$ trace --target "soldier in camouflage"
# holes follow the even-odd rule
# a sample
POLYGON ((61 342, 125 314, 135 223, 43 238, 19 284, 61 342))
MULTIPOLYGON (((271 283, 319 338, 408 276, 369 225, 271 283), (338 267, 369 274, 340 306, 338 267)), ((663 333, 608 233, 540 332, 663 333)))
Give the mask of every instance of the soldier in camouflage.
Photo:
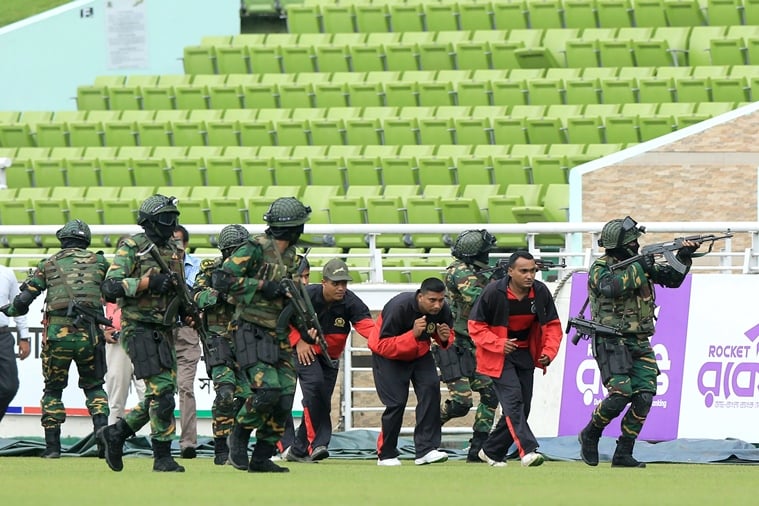
POLYGON ((451 249, 452 254, 456 260, 448 266, 444 280, 446 286, 447 296, 454 318, 454 330, 456 338, 452 346, 446 349, 434 346, 433 355, 441 374, 441 380, 446 383, 451 398, 445 400, 441 408, 441 421, 443 425, 452 418, 466 416, 473 405, 473 391, 479 392, 480 398, 473 425, 473 433, 466 462, 482 462, 477 455, 492 428, 497 402, 491 378, 476 372, 475 346, 469 334, 467 325, 470 311, 485 285, 491 281, 492 271, 482 272, 489 266, 489 253, 496 239, 485 230, 466 230, 458 236, 451 249))
POLYGON ((250 239, 232 253, 212 276, 212 287, 226 296, 232 296, 236 302, 236 323, 234 330, 235 354, 237 365, 244 375, 251 392, 238 413, 231 433, 228 439, 229 461, 235 468, 252 472, 288 472, 287 468, 281 467, 270 460, 278 440, 282 437, 286 420, 292 409, 296 379, 292 349, 285 331, 277 333, 277 320, 285 304, 284 295, 280 281, 286 277, 294 277, 297 273, 295 244, 301 235, 312 210, 293 197, 275 199, 264 215, 264 221, 269 225, 264 234, 250 239), (249 461, 247 449, 251 433, 256 428, 256 444, 249 461))
POLYGON ((179 214, 176 198, 153 194, 142 203, 138 212, 138 223, 144 231, 124 240, 118 250, 101 289, 107 301, 117 301, 122 311, 122 327, 121 340, 134 366, 135 377, 145 380, 146 389, 144 399, 122 419, 98 432, 97 437, 106 449, 106 461, 113 471, 123 470, 122 452, 125 440, 150 421, 154 460, 153 470, 161 472, 184 472, 184 468, 171 457, 170 447, 176 431, 174 412, 175 405, 174 396, 177 390, 177 363, 171 334, 179 316, 179 304, 174 283, 185 283, 183 262, 184 252, 181 240, 174 239, 173 234, 177 226, 179 214), (152 255, 153 248, 170 269, 171 273, 162 272, 158 263, 152 255))
POLYGON ((219 234, 218 247, 222 254, 219 258, 202 260, 200 270, 195 280, 194 295, 199 308, 203 311, 208 328, 208 342, 203 343, 207 374, 212 380, 216 394, 212 407, 214 443, 214 465, 225 465, 229 454, 227 439, 232 429, 237 408, 235 402, 237 385, 236 370, 234 362, 234 342, 228 329, 235 311, 234 299, 219 292, 211 286, 213 273, 221 268, 223 262, 239 247, 248 242, 249 232, 241 225, 235 224, 224 227, 219 234))
MULTIPOLYGON (((46 290, 45 338, 41 355, 45 387, 41 403, 42 416, 41 422, 45 432, 46 449, 41 457, 48 458, 60 458, 60 427, 66 417, 61 395, 68 382, 69 369, 72 361, 76 363, 79 375, 79 386, 86 394, 86 405, 93 422, 95 432, 106 426, 109 411, 107 395, 103 388, 105 371, 105 358, 104 339, 93 320, 84 318, 78 307, 103 314, 100 287, 109 266, 101 252, 95 253, 87 250, 91 240, 90 228, 82 220, 71 220, 55 233, 63 248, 58 253, 40 262, 36 269, 20 288, 20 294, 9 304, 0 309, 8 316, 25 315, 34 299, 46 290)), ((102 447, 98 451, 102 457, 102 447)))
POLYGON ((605 255, 595 261, 589 270, 588 287, 592 318, 595 322, 616 328, 622 333, 622 337, 596 336, 593 347, 603 383, 609 393, 594 410, 589 423, 578 436, 582 460, 590 466, 598 465, 598 443, 604 428, 630 404, 621 422, 621 433, 611 463, 612 467, 646 467, 633 457, 633 447, 651 408, 659 371, 649 339, 654 334, 655 318, 655 302, 654 283, 673 289, 681 285, 692 263, 691 257, 699 245, 688 240, 677 254, 678 259, 689 268, 682 274, 669 266, 656 263, 653 255, 645 255, 624 269, 610 270, 613 264, 638 255, 639 248, 638 239, 646 230, 629 217, 611 220, 602 229, 599 245, 605 248, 605 255))

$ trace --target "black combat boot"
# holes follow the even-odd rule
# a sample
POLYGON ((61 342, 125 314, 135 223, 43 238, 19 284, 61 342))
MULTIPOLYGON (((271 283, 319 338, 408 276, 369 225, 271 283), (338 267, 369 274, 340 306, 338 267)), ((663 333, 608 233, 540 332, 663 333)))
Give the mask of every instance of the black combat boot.
POLYGON ((598 445, 603 429, 595 426, 591 421, 581 432, 578 436, 578 440, 581 446, 580 453, 582 461, 590 466, 598 466, 599 460, 598 445))
POLYGON ((229 450, 226 437, 219 437, 214 439, 214 465, 223 465, 227 463, 228 458, 229 454, 229 450))
POLYGON ((289 468, 279 466, 269 459, 273 456, 275 448, 272 444, 261 441, 257 441, 248 466, 248 472, 255 473, 284 473, 289 472, 289 468))
MULTIPOLYGON (((108 425, 107 420, 107 416, 103 414, 92 415, 93 431, 93 435, 97 434, 100 429, 104 428, 108 425)), ((95 437, 95 441, 97 445, 97 454, 98 458, 103 459, 105 455, 105 449, 101 442, 95 437)))
POLYGON ((467 457, 466 462, 471 463, 482 463, 483 461, 479 458, 478 454, 488 436, 487 432, 474 431, 473 436, 470 440, 470 446, 467 457))
POLYGON ((46 448, 41 457, 51 459, 58 459, 61 455, 61 450, 60 437, 61 431, 59 426, 55 428, 45 428, 45 440, 46 448))
POLYGON ((645 468, 646 464, 638 461, 632 456, 635 439, 623 437, 620 437, 617 441, 616 449, 612 459, 611 467, 645 468))
POLYGON ((252 429, 245 429, 236 423, 227 439, 228 451, 228 462, 238 470, 248 470, 248 446, 252 429))
POLYGON ((135 435, 132 430, 123 419, 119 419, 115 424, 109 425, 99 430, 96 434, 96 438, 99 444, 103 446, 104 450, 105 459, 109 467, 114 471, 118 472, 123 469, 123 463, 122 459, 123 453, 123 446, 127 438, 135 435))
POLYGON ((184 472, 185 468, 176 462, 171 455, 171 441, 160 441, 153 439, 151 440, 154 457, 153 472, 184 472))

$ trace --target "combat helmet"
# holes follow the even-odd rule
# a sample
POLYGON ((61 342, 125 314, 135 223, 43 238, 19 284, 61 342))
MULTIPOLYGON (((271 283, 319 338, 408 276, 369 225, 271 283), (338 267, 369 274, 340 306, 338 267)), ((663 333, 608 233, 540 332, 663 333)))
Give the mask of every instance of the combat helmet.
POLYGON ((91 234, 89 226, 81 220, 77 219, 69 221, 61 228, 56 232, 56 237, 59 241, 63 241, 65 239, 73 239, 85 242, 88 247, 91 242, 91 234))
POLYGON ((249 237, 249 233, 247 229, 241 225, 237 224, 232 224, 224 227, 221 231, 218 238, 218 248, 222 251, 239 247, 241 245, 247 241, 249 237))
POLYGON ((451 249, 452 255, 456 258, 464 261, 469 262, 484 254, 489 252, 492 248, 496 241, 495 237, 486 230, 468 230, 461 233, 456 239, 451 249))
POLYGON ((311 208, 306 206, 294 197, 282 197, 275 200, 263 216, 264 221, 272 227, 295 227, 303 224, 309 220, 309 216, 311 212, 311 208))
POLYGON ((611 249, 618 248, 635 240, 645 232, 645 227, 639 226, 636 221, 629 216, 622 219, 615 219, 610 221, 605 224, 602 230, 598 245, 607 249, 611 249))
POLYGON ((142 225, 149 221, 154 221, 164 225, 176 224, 176 217, 180 214, 177 205, 177 201, 176 197, 169 197, 159 194, 151 196, 144 200, 139 209, 137 224, 142 225))

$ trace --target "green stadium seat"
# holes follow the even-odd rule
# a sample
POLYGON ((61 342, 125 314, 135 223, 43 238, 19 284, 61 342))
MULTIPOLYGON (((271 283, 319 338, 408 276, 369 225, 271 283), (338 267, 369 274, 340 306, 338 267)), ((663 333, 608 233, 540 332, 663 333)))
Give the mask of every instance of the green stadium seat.
MULTIPOLYGON (((441 224, 440 202, 442 200, 438 197, 416 196, 412 196, 405 199, 405 204, 407 211, 407 219, 408 223, 419 224, 441 224)), ((420 247, 424 248, 433 247, 439 247, 443 245, 443 239, 441 234, 423 234, 412 234, 411 241, 414 247, 420 247)))
MULTIPOLYGON (((596 7, 598 19, 598 26, 603 28, 624 27, 634 26, 634 10, 630 0, 595 0, 594 2, 596 7)), ((650 26, 648 25, 638 23, 638 26, 650 26)), ((637 8, 637 2, 635 4, 637 8)))
POLYGON ((527 6, 528 16, 530 28, 536 29, 559 28, 563 28, 563 18, 562 14, 563 8, 562 2, 558 0, 544 0, 539 2, 528 1, 527 6))
POLYGON ((634 51, 632 40, 627 40, 616 39, 612 40, 598 40, 599 59, 602 66, 610 66, 631 67, 635 66, 634 51))
POLYGON ((346 178, 349 191, 355 187, 360 186, 379 187, 381 184, 381 177, 379 159, 375 157, 363 156, 353 156, 345 158, 346 170, 346 178))
MULTIPOLYGON (((340 196, 330 198, 329 201, 330 218, 332 223, 339 224, 366 224, 366 204, 363 197, 356 197, 340 196)), ((335 237, 335 245, 344 248, 361 248, 366 246, 364 234, 340 234, 335 237)))
POLYGON ((281 61, 281 54, 278 46, 267 46, 253 46, 248 48, 250 69, 252 73, 262 74, 271 73, 278 73, 282 72, 281 61))
POLYGON ((563 15, 564 27, 569 28, 584 28, 597 26, 596 11, 596 7, 592 0, 563 0, 563 15))
MULTIPOLYGON (((688 48, 688 65, 692 66, 711 65, 712 63, 710 52, 711 41, 717 39, 724 39, 727 33, 728 28, 724 26, 698 26, 688 25, 693 27, 690 33, 688 48)), ((677 0, 674 2, 671 0, 665 0, 675 5, 681 2, 684 4, 690 4, 690 0, 677 0)))
POLYGON ((454 176, 455 172, 455 168, 450 157, 436 156, 420 156, 416 157, 417 170, 417 174, 419 185, 425 187, 430 184, 453 184, 455 180, 454 176))
POLYGON ((215 47, 212 45, 200 45, 198 46, 185 46, 183 50, 183 69, 186 74, 216 74, 217 70, 215 65, 216 57, 215 47))
MULTIPOLYGON (((404 207, 401 197, 382 196, 380 197, 372 197, 366 199, 366 209, 367 223, 378 224, 405 224, 404 207)), ((401 234, 381 234, 376 237, 376 246, 381 248, 400 247, 407 246, 410 242, 410 238, 406 238, 401 234)))
POLYGON ((369 4, 359 3, 354 5, 355 25, 356 31, 361 33, 384 32, 390 31, 389 21, 390 13, 387 5, 369 4))
POLYGON ((566 130, 560 117, 545 117, 540 119, 534 118, 526 118, 525 125, 530 143, 540 144, 568 143, 567 139, 566 130))
POLYGON ((424 31, 423 12, 421 4, 400 4, 392 3, 389 5, 390 25, 393 32, 420 32, 424 31))
POLYGON ((354 13, 351 5, 327 4, 322 4, 320 8, 322 19, 322 32, 330 34, 354 31, 354 13))
MULTIPOLYGON (((549 184, 546 189, 541 205, 535 206, 515 206, 512 210, 519 223, 538 222, 562 222, 567 220, 568 209, 569 205, 569 184, 549 184)), ((536 238, 536 245, 544 247, 547 246, 555 246, 562 247, 566 244, 563 235, 557 234, 539 234, 536 238)))
POLYGON ((586 144, 603 143, 605 139, 604 132, 604 127, 603 120, 597 116, 586 116, 582 117, 573 117, 567 118, 567 131, 568 141, 572 143, 581 143, 586 144))
POLYGON ((666 13, 668 26, 691 26, 695 27, 707 25, 707 21, 699 3, 697 0, 664 0, 664 9, 666 13))
POLYGON ((678 102, 707 102, 711 101, 710 95, 710 91, 707 78, 684 77, 682 78, 675 78, 675 91, 678 102))
POLYGON ((295 4, 288 4, 285 9, 285 13, 287 24, 287 29, 289 33, 299 34, 304 33, 318 33, 322 31, 319 21, 319 17, 321 16, 319 8, 315 5, 295 4))
POLYGON ((600 82, 602 99, 603 103, 607 103, 611 104, 616 103, 620 104, 633 102, 637 102, 637 98, 636 93, 637 89, 635 79, 631 78, 627 79, 612 78, 610 79, 601 79, 600 82))
POLYGON ((568 183, 567 162, 566 157, 546 154, 547 155, 538 155, 530 157, 531 177, 532 184, 543 184, 568 183))
POLYGON ((489 30, 494 29, 493 18, 493 13, 491 4, 487 3, 474 3, 458 2, 458 19, 461 30, 489 30))
POLYGON ((313 72, 316 70, 316 55, 313 46, 281 46, 280 51, 282 72, 290 73, 313 72))

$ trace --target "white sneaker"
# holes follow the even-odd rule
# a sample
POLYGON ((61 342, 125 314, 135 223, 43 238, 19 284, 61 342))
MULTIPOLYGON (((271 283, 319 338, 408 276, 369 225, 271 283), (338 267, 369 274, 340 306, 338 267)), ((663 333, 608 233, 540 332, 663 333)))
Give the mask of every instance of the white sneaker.
POLYGON ((286 461, 290 451, 291 447, 288 446, 288 447, 279 454, 271 457, 270 460, 275 461, 286 461))
POLYGON ((540 466, 544 461, 544 457, 540 454, 535 452, 531 452, 521 457, 521 462, 522 466, 527 467, 535 467, 540 466))
POLYGON ((420 458, 415 459, 415 465, 423 465, 441 462, 444 462, 448 460, 448 454, 444 452, 437 450, 432 450, 420 458))
POLYGON ((401 466, 402 464, 400 460, 396 457, 397 458, 378 459, 377 464, 379 466, 401 466))
POLYGON ((484 462, 493 467, 504 467, 508 464, 504 461, 497 461, 490 458, 484 451, 485 450, 480 449, 478 453, 478 457, 484 462))

